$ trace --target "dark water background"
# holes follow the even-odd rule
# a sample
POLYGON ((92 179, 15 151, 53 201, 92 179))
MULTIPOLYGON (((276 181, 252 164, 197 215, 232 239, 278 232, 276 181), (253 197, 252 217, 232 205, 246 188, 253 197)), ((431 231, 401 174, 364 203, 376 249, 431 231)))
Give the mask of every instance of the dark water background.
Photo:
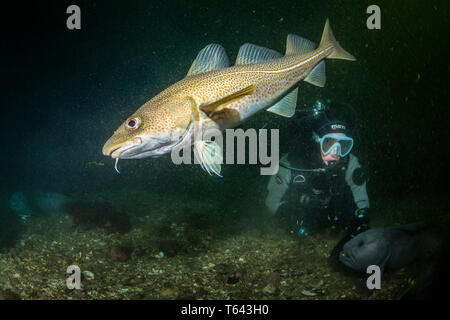
MULTIPOLYGON (((67 194, 85 192, 94 193, 112 189, 129 192, 140 187, 155 193, 183 194, 200 200, 211 199, 228 206, 245 201, 263 202, 267 178, 259 175, 259 166, 223 166, 224 179, 210 177, 197 166, 174 166, 168 156, 156 159, 124 160, 119 163, 120 175, 113 170, 113 160, 102 155, 102 146, 122 121, 153 96, 183 77, 200 49, 212 42, 223 44, 232 62, 241 44, 249 42, 284 52, 286 35, 292 32, 319 43, 325 20, 329 16, 335 36, 345 49, 357 57, 357 62, 327 61, 327 86, 320 89, 306 83, 301 83, 299 105, 310 105, 318 98, 330 98, 353 105, 359 116, 355 152, 370 175, 369 192, 372 199, 413 199, 419 196, 423 199, 438 196, 445 202, 449 194, 445 176, 448 170, 448 63, 449 15, 447 1, 298 1, 59 1, 39 1, 21 2, 3 9, 1 54, 2 68, 1 102, 2 113, 1 199, 4 203, 12 192, 26 188, 60 191, 67 194), (82 12, 82 30, 69 32, 66 27, 66 9, 69 4, 79 4, 82 12), (372 4, 380 5, 383 24, 381 30, 367 30, 366 25, 366 8, 372 4), (90 161, 105 162, 104 166, 88 165, 90 161)), ((281 129, 281 152, 287 152, 289 144, 289 119, 275 119, 270 125, 281 129)), ((262 112, 243 126, 259 128, 274 115, 262 112)))

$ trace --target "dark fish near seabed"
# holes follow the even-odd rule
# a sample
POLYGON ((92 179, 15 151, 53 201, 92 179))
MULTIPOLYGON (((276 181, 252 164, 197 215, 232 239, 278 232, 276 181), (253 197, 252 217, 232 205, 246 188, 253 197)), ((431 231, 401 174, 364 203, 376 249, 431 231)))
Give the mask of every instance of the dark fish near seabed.
POLYGON ((32 215, 37 215, 45 213, 54 212, 60 210, 62 206, 70 201, 70 198, 62 194, 54 192, 39 191, 33 192, 25 192, 19 191, 12 194, 9 201, 9 207, 23 219, 25 219, 32 215))
POLYGON ((395 269, 403 267, 419 260, 426 260, 434 256, 439 249, 440 241, 439 236, 435 229, 428 225, 421 223, 400 226, 372 229, 364 232, 354 237, 344 245, 343 250, 339 256, 339 259, 343 264, 352 269, 365 272, 368 266, 373 265, 378 265, 383 272, 386 268, 395 269))

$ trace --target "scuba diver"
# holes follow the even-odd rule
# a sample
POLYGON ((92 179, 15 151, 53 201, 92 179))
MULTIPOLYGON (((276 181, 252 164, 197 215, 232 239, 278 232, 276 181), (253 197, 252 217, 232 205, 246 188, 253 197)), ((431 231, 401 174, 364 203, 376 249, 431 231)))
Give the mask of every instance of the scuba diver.
POLYGON ((298 113, 294 119, 293 138, 289 153, 281 157, 279 171, 270 178, 267 188, 268 192, 265 203, 270 212, 277 215, 283 222, 291 233, 303 237, 316 233, 328 227, 337 232, 346 231, 346 235, 334 249, 334 255, 342 248, 343 244, 353 236, 368 229, 369 217, 369 201, 366 189, 366 176, 359 163, 358 158, 351 153, 354 142, 351 132, 351 127, 355 118, 353 109, 345 104, 330 102, 323 102, 318 100, 311 109, 298 113))

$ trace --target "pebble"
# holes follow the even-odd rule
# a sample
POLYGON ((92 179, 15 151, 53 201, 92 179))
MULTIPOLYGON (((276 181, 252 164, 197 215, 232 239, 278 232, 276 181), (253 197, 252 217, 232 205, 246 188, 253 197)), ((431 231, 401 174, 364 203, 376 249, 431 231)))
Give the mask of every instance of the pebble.
POLYGON ((164 289, 161 293, 161 294, 163 297, 167 297, 174 296, 175 294, 175 290, 172 288, 168 288, 164 289))
POLYGON ((277 289, 273 286, 269 284, 270 285, 266 285, 263 289, 263 292, 267 294, 273 294, 276 290, 277 289))
POLYGON ((317 295, 316 293, 305 290, 302 290, 301 293, 306 296, 311 297, 313 297, 317 295))
POLYGON ((163 274, 163 270, 159 269, 155 269, 153 267, 151 272, 148 272, 148 275, 158 275, 163 274))
POLYGON ((95 278, 94 274, 92 272, 85 270, 87 271, 84 271, 82 272, 84 276, 87 280, 94 280, 95 278))
POLYGON ((209 264, 203 267, 202 269, 206 270, 211 268, 215 267, 215 264, 213 263, 209 263, 209 264))

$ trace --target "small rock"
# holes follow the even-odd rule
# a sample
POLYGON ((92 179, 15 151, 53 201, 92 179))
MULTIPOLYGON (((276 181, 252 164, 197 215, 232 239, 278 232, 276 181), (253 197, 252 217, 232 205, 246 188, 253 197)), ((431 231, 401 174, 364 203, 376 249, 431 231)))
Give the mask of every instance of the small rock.
POLYGON ((317 295, 316 293, 305 290, 302 290, 301 293, 306 296, 311 297, 313 297, 317 295))
POLYGON ((131 256, 131 251, 128 247, 120 246, 116 245, 111 247, 108 253, 109 256, 112 260, 119 261, 123 262, 128 260, 131 256))
POLYGON ((83 271, 82 273, 85 279, 88 280, 94 280, 95 278, 94 274, 92 272, 85 270, 87 271, 83 271))
POLYGON ((167 288, 165 289, 161 292, 161 295, 164 297, 170 297, 175 295, 175 290, 172 288, 167 288))
POLYGON ((280 276, 278 272, 272 272, 267 276, 266 280, 266 284, 270 285, 275 287, 279 285, 281 278, 280 280, 280 276))
POLYGON ((243 274, 242 272, 238 271, 231 274, 230 273, 226 279, 226 283, 231 284, 237 283, 238 281, 242 280, 243 274))
POLYGON ((20 295, 12 291, 8 290, 4 291, 0 290, 0 301, 3 300, 19 300, 21 299, 20 295))
POLYGON ((267 285, 263 288, 263 293, 267 294, 271 294, 275 293, 276 289, 276 287, 269 284, 267 285))

